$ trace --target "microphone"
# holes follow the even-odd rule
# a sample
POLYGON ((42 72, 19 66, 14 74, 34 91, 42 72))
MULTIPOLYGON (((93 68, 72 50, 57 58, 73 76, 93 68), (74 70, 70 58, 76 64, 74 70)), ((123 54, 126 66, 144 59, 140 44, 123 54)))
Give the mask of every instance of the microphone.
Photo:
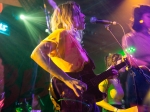
POLYGON ((106 24, 106 25, 109 24, 116 25, 118 23, 114 21, 104 20, 97 19, 96 17, 91 17, 90 20, 91 23, 95 23, 106 24))

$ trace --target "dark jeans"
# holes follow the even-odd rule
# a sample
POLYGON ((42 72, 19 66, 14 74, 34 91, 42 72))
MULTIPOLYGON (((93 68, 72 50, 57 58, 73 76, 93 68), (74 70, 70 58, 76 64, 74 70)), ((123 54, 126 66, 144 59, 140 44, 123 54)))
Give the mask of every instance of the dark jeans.
MULTIPOLYGON (((133 68, 129 70, 129 73, 127 79, 127 86, 126 90, 127 94, 127 100, 129 104, 129 105, 134 104, 139 105, 143 105, 145 100, 145 96, 146 96, 148 91, 150 87, 150 84, 146 79, 142 73, 141 74, 138 68, 133 68)), ((150 77, 150 73, 147 72, 146 75, 147 73, 150 77)))

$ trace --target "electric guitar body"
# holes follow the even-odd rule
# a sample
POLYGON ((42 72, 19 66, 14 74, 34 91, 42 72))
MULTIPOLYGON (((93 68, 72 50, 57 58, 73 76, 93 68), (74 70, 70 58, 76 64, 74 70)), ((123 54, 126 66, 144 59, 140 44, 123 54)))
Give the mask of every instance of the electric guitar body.
MULTIPOLYGON (((94 98, 96 102, 99 101, 103 100, 106 96, 106 93, 104 93, 100 92, 99 88, 98 87, 99 83, 108 78, 111 76, 113 76, 112 69, 107 70, 102 73, 98 75, 95 75, 93 71, 88 69, 89 70, 85 69, 87 70, 84 70, 78 73, 79 72, 75 73, 66 73, 70 76, 74 78, 78 79, 87 84, 87 92, 86 90, 83 94, 84 97, 84 94, 88 94, 92 96, 94 96, 94 98)), ((55 96, 57 100, 60 98, 57 98, 58 94, 57 94, 57 90, 60 88, 55 87, 57 88, 53 87, 58 85, 54 83, 52 83, 52 87, 50 88, 54 88, 52 90, 54 91, 50 93, 56 93, 54 96, 55 96)), ((123 62, 115 66, 115 69, 118 70, 127 65, 127 63, 125 62, 123 62)), ((62 89, 61 87, 60 89, 62 89)), ((68 89, 70 89, 69 87, 68 89)))

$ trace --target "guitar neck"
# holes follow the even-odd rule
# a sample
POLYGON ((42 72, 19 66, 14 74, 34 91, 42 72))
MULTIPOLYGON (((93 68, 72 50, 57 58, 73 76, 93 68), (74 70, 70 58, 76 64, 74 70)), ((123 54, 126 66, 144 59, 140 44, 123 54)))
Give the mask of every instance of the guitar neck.
MULTIPOLYGON (((107 69, 109 70, 105 71, 102 73, 91 79, 92 84, 96 86, 101 82, 111 76, 115 74, 112 73, 112 69, 107 69)), ((118 70, 127 65, 125 64, 127 63, 123 62, 119 64, 115 66, 114 66, 116 70, 118 70)))

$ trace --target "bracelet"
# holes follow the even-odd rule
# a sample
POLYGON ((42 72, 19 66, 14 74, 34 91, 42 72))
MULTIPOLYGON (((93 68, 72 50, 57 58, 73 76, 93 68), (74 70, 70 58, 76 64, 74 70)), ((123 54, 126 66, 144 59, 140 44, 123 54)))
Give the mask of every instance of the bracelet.
POLYGON ((118 108, 116 108, 115 107, 114 112, 117 112, 118 110, 118 108))

